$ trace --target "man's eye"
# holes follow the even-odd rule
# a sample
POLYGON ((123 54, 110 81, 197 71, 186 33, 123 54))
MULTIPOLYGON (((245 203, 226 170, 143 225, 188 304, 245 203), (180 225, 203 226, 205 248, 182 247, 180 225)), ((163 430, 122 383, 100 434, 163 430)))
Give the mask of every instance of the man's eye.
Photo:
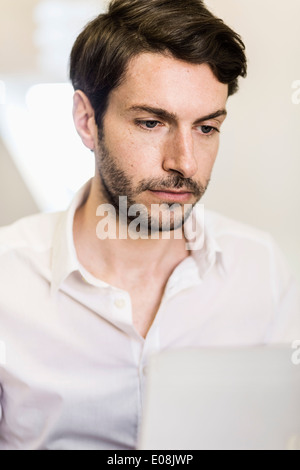
POLYGON ((159 121, 150 120, 146 120, 144 121, 138 121, 138 124, 142 127, 150 130, 155 128, 160 124, 159 121))
POLYGON ((219 132, 219 130, 218 129, 211 126, 205 125, 204 126, 200 126, 201 132, 206 135, 210 135, 214 133, 215 132, 219 132))

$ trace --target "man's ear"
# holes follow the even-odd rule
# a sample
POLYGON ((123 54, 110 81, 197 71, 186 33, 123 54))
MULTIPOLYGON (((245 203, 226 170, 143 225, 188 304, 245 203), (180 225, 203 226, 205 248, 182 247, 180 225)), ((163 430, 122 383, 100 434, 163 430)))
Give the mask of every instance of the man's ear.
POLYGON ((73 117, 75 126, 77 131, 83 142, 86 147, 93 151, 95 148, 98 136, 98 131, 97 126, 95 120, 95 116, 94 111, 90 102, 87 96, 80 90, 76 90, 73 99, 73 117))

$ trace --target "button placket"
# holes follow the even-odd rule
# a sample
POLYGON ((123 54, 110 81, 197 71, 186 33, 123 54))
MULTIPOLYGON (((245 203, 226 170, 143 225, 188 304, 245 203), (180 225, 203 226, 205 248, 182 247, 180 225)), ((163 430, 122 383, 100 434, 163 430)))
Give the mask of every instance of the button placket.
POLYGON ((149 360, 153 354, 158 353, 160 349, 159 344, 159 330, 158 323, 152 324, 152 326, 146 338, 140 359, 139 369, 139 373, 141 390, 141 399, 143 404, 145 388, 147 381, 148 368, 148 364, 149 360))
POLYGON ((126 308, 126 300, 123 298, 119 298, 114 301, 114 306, 119 309, 122 310, 126 308))

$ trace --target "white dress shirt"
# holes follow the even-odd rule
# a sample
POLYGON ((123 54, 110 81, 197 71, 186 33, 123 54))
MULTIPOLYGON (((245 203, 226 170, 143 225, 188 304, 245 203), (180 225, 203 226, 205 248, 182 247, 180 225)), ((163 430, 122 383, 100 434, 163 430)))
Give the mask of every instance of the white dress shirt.
POLYGON ((133 327, 130 297, 128 293, 98 280, 80 266, 76 254, 72 231, 74 214, 89 189, 89 183, 77 194, 68 212, 34 216, 26 218, 0 230, 0 449, 53 449, 58 450, 135 449, 142 413, 143 397, 148 359, 151 354, 169 348, 235 346, 293 342, 300 338, 300 310, 297 289, 281 254, 269 235, 211 212, 206 212, 203 230, 205 234, 204 245, 199 251, 195 251, 176 268, 170 277, 154 322, 144 340, 133 327))

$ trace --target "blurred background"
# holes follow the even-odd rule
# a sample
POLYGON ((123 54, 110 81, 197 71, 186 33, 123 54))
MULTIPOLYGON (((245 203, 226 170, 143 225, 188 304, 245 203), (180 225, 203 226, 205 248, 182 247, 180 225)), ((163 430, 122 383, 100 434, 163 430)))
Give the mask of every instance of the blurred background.
MULTIPOLYGON (((287 0, 283 3, 270 0, 206 0, 210 9, 241 34, 246 44, 249 63, 248 79, 241 81, 239 93, 228 100, 229 115, 223 128, 220 151, 209 190, 204 200, 206 207, 271 233, 287 257, 294 272, 300 281, 300 92, 295 96, 300 85, 300 0, 287 0)), ((74 129, 72 121, 72 89, 68 81, 68 58, 73 42, 85 24, 106 8, 107 2, 98 0, 0 0, 0 226, 11 223, 17 219, 36 212, 63 210, 67 207, 74 193, 93 173, 93 155, 84 148, 74 129)))

